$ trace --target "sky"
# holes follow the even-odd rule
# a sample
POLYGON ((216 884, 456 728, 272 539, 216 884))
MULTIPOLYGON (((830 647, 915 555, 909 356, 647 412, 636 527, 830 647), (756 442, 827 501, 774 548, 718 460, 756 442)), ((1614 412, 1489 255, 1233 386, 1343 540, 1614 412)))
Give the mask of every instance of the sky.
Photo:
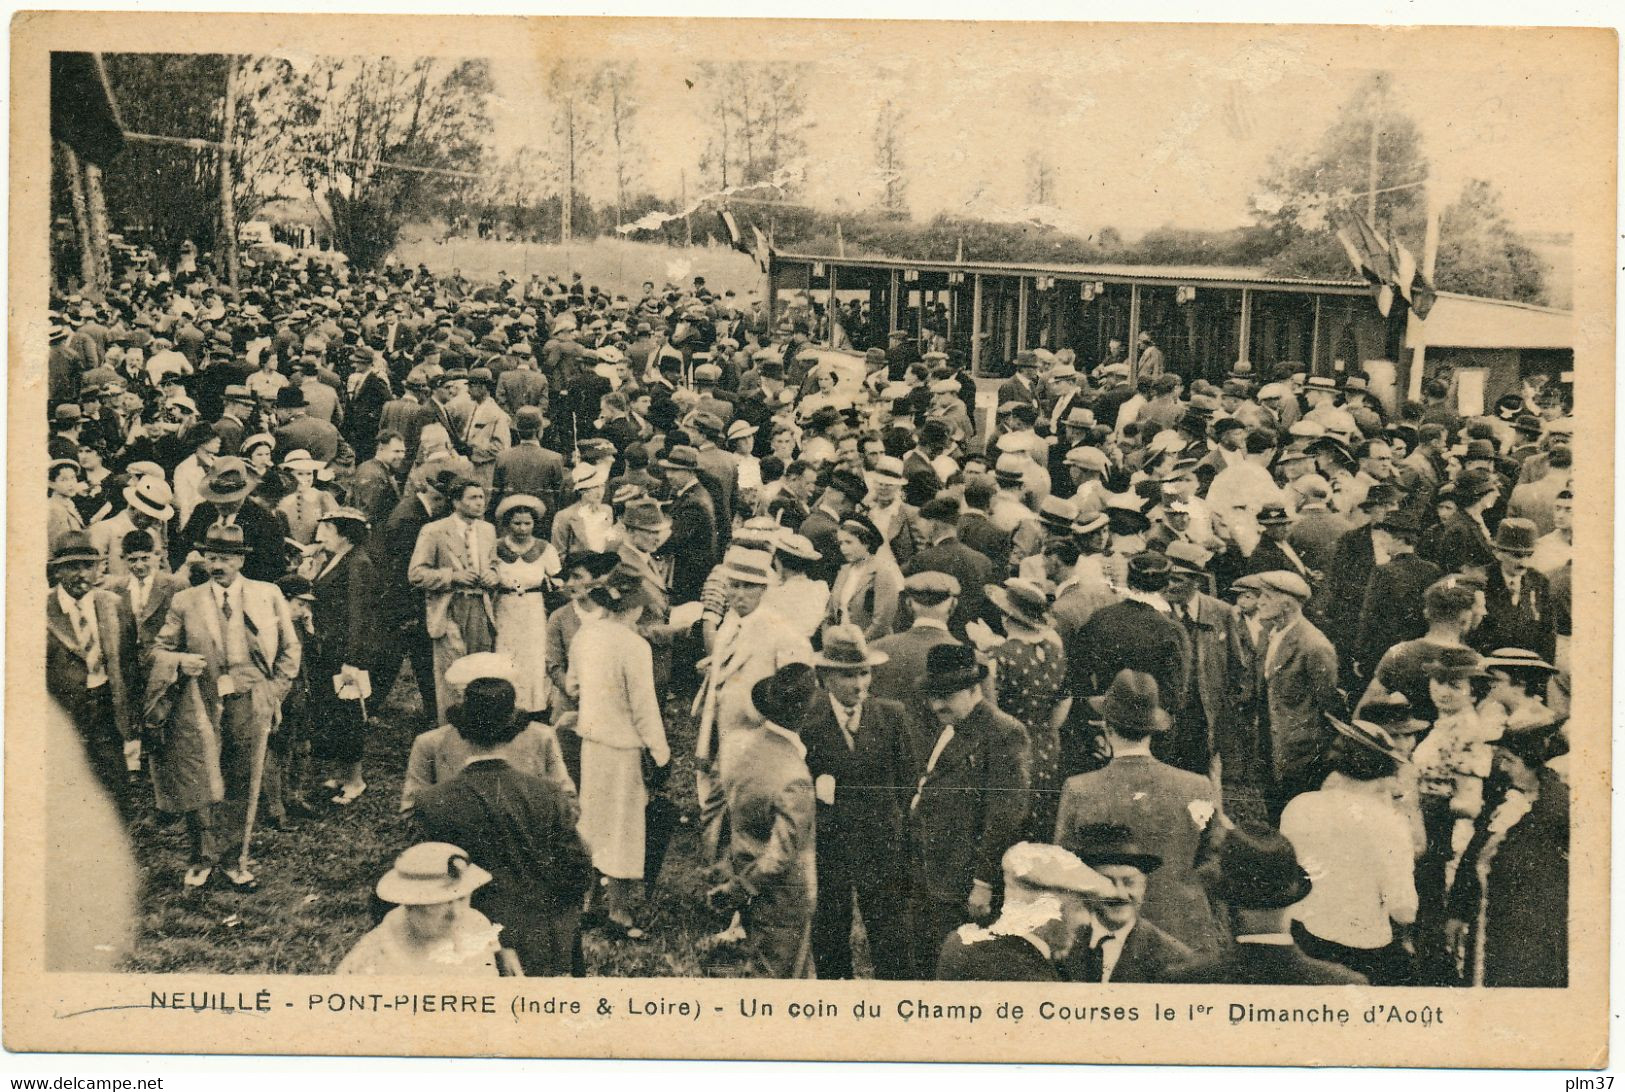
MULTIPOLYGON (((1084 235, 1110 224, 1132 238, 1154 227, 1227 228, 1248 222, 1247 199, 1275 153, 1312 147, 1361 78, 1379 66, 1393 74, 1395 92, 1420 126, 1435 181, 1447 203, 1470 176, 1498 185, 1514 223, 1527 231, 1572 231, 1576 193, 1560 162, 1575 133, 1569 72, 1548 60, 1519 64, 1524 53, 1496 39, 1436 37, 1451 32, 1148 28, 1078 24, 789 24, 757 37, 736 38, 702 24, 676 23, 653 35, 649 27, 610 22, 608 32, 572 39, 568 55, 577 62, 636 57, 640 169, 646 187, 664 198, 700 192, 695 170, 706 135, 700 62, 748 55, 810 62, 806 174, 799 199, 825 209, 868 207, 877 195, 872 141, 879 104, 889 97, 900 104, 909 208, 918 219, 943 211, 996 218, 1026 206, 1027 159, 1040 149, 1055 168, 1054 222, 1084 235)), ((525 145, 549 148, 551 107, 540 85, 544 63, 495 56, 494 146, 500 153, 525 145)))

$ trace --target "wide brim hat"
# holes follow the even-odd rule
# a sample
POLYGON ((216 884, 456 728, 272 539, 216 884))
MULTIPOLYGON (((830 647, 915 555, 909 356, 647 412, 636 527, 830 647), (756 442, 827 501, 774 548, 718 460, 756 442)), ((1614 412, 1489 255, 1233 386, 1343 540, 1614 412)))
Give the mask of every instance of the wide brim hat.
POLYGON ((1110 726, 1155 734, 1165 733, 1172 728, 1172 718, 1161 706, 1158 685, 1155 679, 1146 673, 1124 668, 1115 677, 1104 695, 1089 698, 1090 708, 1110 726))
POLYGON ((730 546, 717 570, 724 578, 744 583, 770 585, 774 579, 771 553, 764 550, 756 550, 738 546, 730 546))
POLYGON ((607 485, 609 477, 609 468, 590 463, 578 463, 571 471, 571 478, 573 486, 579 491, 607 485))
POLYGON ((1074 537, 1085 537, 1094 534, 1108 526, 1109 518, 1104 510, 1096 510, 1091 512, 1080 513, 1078 517, 1071 526, 1071 532, 1074 537))
POLYGON ((828 625, 823 631, 820 650, 814 654, 812 662, 815 667, 839 670, 861 670, 871 668, 889 662, 889 657, 886 653, 870 649, 860 628, 849 624, 828 625))
POLYGON ((1534 652, 1529 650, 1509 647, 1496 649, 1483 659, 1482 666, 1487 670, 1492 670, 1497 668, 1554 673, 1559 669, 1547 662, 1534 652))
POLYGON ((817 691, 815 675, 810 665, 792 661, 754 684, 751 690, 751 700, 758 713, 770 722, 793 731, 798 731, 817 691))
POLYGON ((379 880, 376 889, 379 899, 399 905, 435 905, 467 897, 493 879, 490 873, 472 862, 465 851, 450 843, 432 842, 415 845, 401 854, 390 871, 379 880))
POLYGON ((198 491, 201 499, 214 503, 233 503, 246 497, 259 485, 260 477, 239 457, 227 457, 216 460, 198 491))
POLYGON ((498 505, 494 513, 494 519, 499 524, 508 512, 518 509, 525 509, 531 511, 538 520, 546 512, 546 507, 543 501, 533 495, 525 494, 514 494, 504 498, 498 505))
POLYGON ((370 521, 364 513, 352 507, 342 506, 330 510, 319 517, 317 523, 324 523, 347 524, 365 529, 370 527, 370 521))
POLYGON ((288 453, 279 464, 280 468, 291 471, 301 471, 314 472, 320 470, 325 464, 315 459, 305 449, 297 449, 288 453))
POLYGON ((1351 723, 1329 715, 1325 717, 1341 737, 1398 763, 1408 760, 1399 750, 1390 733, 1382 726, 1374 722, 1356 719, 1351 723))
POLYGON ((686 445, 676 445, 668 452, 656 460, 658 466, 668 469, 688 470, 697 472, 699 468, 698 453, 694 448, 686 445))
POLYGON ((1012 578, 999 585, 985 585, 984 590, 985 596, 1001 613, 1035 627, 1046 626, 1051 622, 1047 598, 1037 584, 1018 578, 1012 578))
POLYGON ((62 533, 50 554, 47 563, 49 568, 64 564, 92 562, 100 561, 103 555, 92 543, 88 535, 80 530, 62 533))
POLYGON ((1131 828, 1119 824, 1100 823, 1083 825, 1074 831, 1068 841, 1068 848, 1084 863, 1092 868, 1108 865, 1129 865, 1149 875, 1163 864, 1162 857, 1144 848, 1136 841, 1131 828))
POLYGON ((622 524, 632 530, 656 530, 669 527, 672 522, 659 501, 641 498, 629 504, 622 517, 622 524))
POLYGON ((215 525, 208 528, 202 541, 198 546, 199 552, 203 554, 216 553, 243 556, 252 553, 253 547, 246 540, 241 527, 237 525, 215 525))
POLYGON ((1538 526, 1530 520, 1508 516, 1503 519, 1497 529, 1492 545, 1494 549, 1520 556, 1529 556, 1534 553, 1539 535, 1538 526))
POLYGON ((122 492, 128 506, 160 522, 167 522, 174 514, 175 510, 171 502, 173 498, 171 489, 161 478, 141 477, 128 484, 122 492))
POLYGON ((1282 909, 1301 901, 1312 890, 1312 881, 1300 864, 1291 842, 1277 830, 1256 822, 1244 822, 1229 832, 1215 860, 1206 869, 1214 876, 1209 891, 1217 898, 1243 909, 1282 909))

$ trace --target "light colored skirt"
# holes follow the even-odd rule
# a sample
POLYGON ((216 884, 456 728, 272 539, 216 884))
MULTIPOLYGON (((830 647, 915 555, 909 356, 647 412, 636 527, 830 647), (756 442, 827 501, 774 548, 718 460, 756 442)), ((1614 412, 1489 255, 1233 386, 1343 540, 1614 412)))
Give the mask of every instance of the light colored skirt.
POLYGON ((606 876, 618 879, 642 879, 644 870, 645 840, 645 808, 648 798, 642 775, 641 749, 623 749, 611 747, 589 740, 583 740, 581 754, 580 818, 578 832, 590 850, 594 869, 606 876))

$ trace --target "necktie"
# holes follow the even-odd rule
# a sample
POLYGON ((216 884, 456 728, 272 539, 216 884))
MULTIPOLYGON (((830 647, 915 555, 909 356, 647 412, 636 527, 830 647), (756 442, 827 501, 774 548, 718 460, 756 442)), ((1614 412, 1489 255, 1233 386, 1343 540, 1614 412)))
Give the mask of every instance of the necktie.
POLYGON ((860 707, 842 707, 841 727, 849 749, 855 750, 856 744, 855 737, 860 716, 860 707))
POLYGON ((1078 962, 1079 980, 1096 984, 1102 981, 1104 972, 1104 955, 1102 946, 1106 934, 1091 935, 1090 943, 1083 951, 1078 962))
POLYGON ((103 673, 101 652, 95 631, 95 622, 90 613, 90 606, 87 599, 80 599, 75 603, 74 618, 75 630, 85 657, 87 677, 93 678, 103 673))
POLYGON ((148 596, 146 581, 138 580, 132 580, 131 585, 132 612, 138 620, 141 618, 148 596))

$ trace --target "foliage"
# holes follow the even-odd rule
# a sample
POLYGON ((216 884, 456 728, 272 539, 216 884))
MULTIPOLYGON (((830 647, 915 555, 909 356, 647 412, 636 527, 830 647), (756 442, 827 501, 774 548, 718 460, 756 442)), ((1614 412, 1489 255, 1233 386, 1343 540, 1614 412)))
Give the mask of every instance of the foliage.
POLYGON ((295 108, 313 120, 291 132, 291 148, 298 156, 299 175, 312 196, 327 202, 336 244, 360 268, 370 268, 390 250, 402 224, 458 192, 445 176, 380 166, 384 163, 437 170, 476 171, 481 163, 491 82, 487 62, 419 58, 403 62, 387 58, 320 58, 299 76, 294 94, 295 108))
POLYGON ((714 189, 765 182, 783 169, 799 170, 806 154, 806 133, 812 124, 806 116, 806 84, 813 70, 809 62, 732 62, 724 64, 705 63, 699 66, 702 112, 710 135, 699 162, 702 179, 714 189))
POLYGON ((895 217, 907 215, 907 177, 902 151, 902 111, 895 100, 888 98, 882 104, 876 121, 874 141, 875 167, 881 186, 879 191, 878 206, 881 211, 895 217))
POLYGON ((617 223, 625 219, 629 202, 639 178, 638 165, 642 155, 642 146, 636 132, 636 122, 639 106, 635 91, 635 70, 630 61, 620 61, 601 64, 593 77, 602 114, 617 223))
POLYGON ((1533 302, 1545 302, 1548 265, 1512 227, 1503 209, 1499 192, 1487 181, 1474 179, 1467 182, 1457 200, 1443 211, 1435 277, 1441 287, 1468 294, 1533 302))

